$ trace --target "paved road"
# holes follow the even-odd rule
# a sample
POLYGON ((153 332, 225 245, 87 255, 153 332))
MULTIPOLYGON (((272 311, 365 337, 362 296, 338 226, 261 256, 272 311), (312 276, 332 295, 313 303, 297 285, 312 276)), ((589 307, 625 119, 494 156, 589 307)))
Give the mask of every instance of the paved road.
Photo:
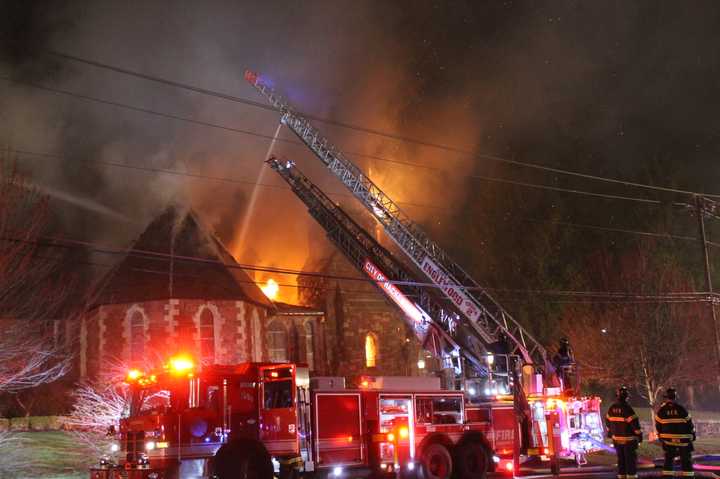
MULTIPOLYGON (((593 479, 616 479, 616 470, 605 467, 591 467, 580 468, 564 468, 561 473, 560 479, 580 479, 584 478, 593 479)), ((524 471, 519 477, 523 479, 550 479, 554 477, 548 470, 536 470, 534 471, 524 471)), ((645 468, 638 471, 639 478, 661 478, 661 473, 660 469, 645 468)), ((709 472, 696 470, 695 478, 720 478, 720 471, 709 472)), ((492 479, 509 479, 509 475, 494 474, 492 479)))
MULTIPOLYGON (((561 473, 560 478, 563 479, 615 479, 616 475, 615 471, 589 471, 571 472, 567 471, 561 473)), ((660 470, 654 470, 652 471, 639 471, 639 477, 648 479, 653 478, 661 478, 660 470)), ((518 477, 522 479, 552 479, 554 476, 550 474, 524 474, 518 477)), ((708 472, 704 472, 696 471, 695 478, 720 478, 720 475, 716 475, 708 472)), ((508 479, 510 476, 497 474, 492 476, 495 479, 503 478, 508 479)))

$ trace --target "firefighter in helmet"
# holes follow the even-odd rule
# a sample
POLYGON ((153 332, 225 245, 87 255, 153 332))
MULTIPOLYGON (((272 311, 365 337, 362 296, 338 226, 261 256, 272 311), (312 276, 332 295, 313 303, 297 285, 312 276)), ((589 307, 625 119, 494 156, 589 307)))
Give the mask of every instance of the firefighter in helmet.
POLYGON ((618 479, 632 479, 637 478, 637 448, 642 439, 642 433, 638 417, 628 402, 629 394, 627 387, 621 386, 617 391, 617 401, 611 405, 606 416, 606 424, 609 437, 613 439, 613 444, 617 454, 618 474, 618 479))
POLYGON ((657 412, 655 418, 655 425, 658 437, 662 443, 665 458, 663 470, 663 477, 674 477, 673 464, 675 457, 679 456, 681 461, 682 477, 694 477, 691 454, 693 450, 693 443, 696 438, 694 426, 691 417, 686 409, 677 402, 677 391, 672 387, 667 389, 664 396, 665 400, 657 412))
POLYGON ((557 379, 562 387, 567 390, 572 390, 574 385, 572 384, 575 367, 575 361, 573 352, 568 338, 564 337, 560 339, 560 340, 557 352, 552 359, 552 364, 555 370, 557 379))

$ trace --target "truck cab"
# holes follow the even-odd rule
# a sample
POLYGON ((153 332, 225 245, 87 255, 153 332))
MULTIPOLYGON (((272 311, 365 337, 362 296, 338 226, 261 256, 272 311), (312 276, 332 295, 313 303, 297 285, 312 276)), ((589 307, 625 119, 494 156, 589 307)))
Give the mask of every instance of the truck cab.
POLYGON ((261 462, 266 456, 269 464, 271 455, 276 458, 298 457, 300 447, 297 402, 297 366, 293 364, 257 363, 245 363, 229 366, 207 366, 198 371, 190 357, 177 357, 171 359, 162 371, 146 374, 137 370, 131 370, 126 380, 129 393, 129 407, 128 416, 120 420, 117 447, 121 456, 118 464, 106 462, 91 470, 91 479, 105 479, 125 477, 141 479, 165 479, 210 477, 216 468, 234 468, 238 459, 249 460, 248 454, 254 450, 257 469, 267 466, 261 462), (246 447, 240 458, 236 452, 240 445, 254 444, 258 450, 246 447))

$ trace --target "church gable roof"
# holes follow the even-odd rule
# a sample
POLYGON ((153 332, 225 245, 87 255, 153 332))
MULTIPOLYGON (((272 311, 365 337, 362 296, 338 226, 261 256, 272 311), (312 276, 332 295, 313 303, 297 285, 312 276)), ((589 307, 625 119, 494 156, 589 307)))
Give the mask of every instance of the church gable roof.
POLYGON ((220 300, 239 300, 251 302, 272 309, 272 304, 247 274, 243 271, 222 244, 201 222, 191 210, 177 206, 170 206, 150 223, 125 256, 103 280, 94 301, 94 305, 129 303, 172 298, 220 300))

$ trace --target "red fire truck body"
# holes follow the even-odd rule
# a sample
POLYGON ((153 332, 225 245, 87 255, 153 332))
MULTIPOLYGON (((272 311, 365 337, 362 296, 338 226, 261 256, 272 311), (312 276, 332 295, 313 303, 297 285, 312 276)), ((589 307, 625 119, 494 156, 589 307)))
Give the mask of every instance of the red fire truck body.
POLYGON ((357 389, 336 391, 320 390, 312 392, 314 441, 312 459, 316 470, 332 469, 333 473, 342 473, 342 468, 366 468, 375 473, 406 473, 422 469, 431 469, 429 477, 444 477, 461 467, 467 471, 458 477, 481 477, 481 473, 495 469, 495 460, 511 464, 517 429, 513 403, 472 406, 467 403, 463 392, 427 388, 427 377, 416 381, 420 389, 414 389, 406 383, 419 378, 385 378, 386 387, 379 389, 368 386, 357 389), (470 467, 467 457, 459 456, 463 449, 470 449, 466 454, 475 454, 470 467), (402 387, 392 386, 393 379, 407 384, 402 387), (367 441, 356 441, 355 437, 365 437, 367 441), (496 456, 495 451, 504 455, 503 460, 496 456))
POLYGON ((91 479, 163 479, 217 477, 221 479, 240 477, 268 479, 275 473, 281 477, 378 477, 399 474, 405 477, 419 472, 427 478, 446 478, 453 474, 462 479, 482 479, 487 471, 510 464, 519 437, 513 401, 496 401, 472 406, 463 392, 441 390, 438 378, 385 377, 364 379, 355 389, 345 389, 343 378, 314 378, 311 385, 305 369, 292 364, 244 363, 232 366, 209 366, 200 371, 170 369, 155 375, 135 373, 130 385, 132 401, 129 416, 121 420, 119 433, 121 458, 117 465, 107 462, 91 470, 91 479))

